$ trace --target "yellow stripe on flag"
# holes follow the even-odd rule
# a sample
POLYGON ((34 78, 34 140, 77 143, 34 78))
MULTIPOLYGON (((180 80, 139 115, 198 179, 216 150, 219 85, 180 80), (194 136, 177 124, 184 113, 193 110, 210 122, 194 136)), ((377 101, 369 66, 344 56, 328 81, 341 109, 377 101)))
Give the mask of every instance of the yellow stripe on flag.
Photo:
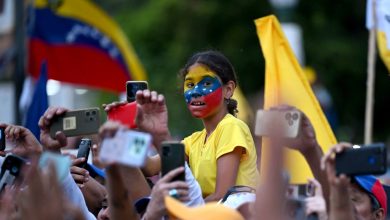
MULTIPOLYGON (((275 16, 272 15, 255 20, 258 35, 266 63, 265 80, 264 109, 268 109, 273 106, 281 104, 288 104, 294 106, 304 112, 310 120, 315 130, 318 142, 325 152, 331 146, 337 142, 335 137, 310 86, 308 81, 293 52, 282 30, 278 21, 275 16)), ((287 150, 286 159, 286 169, 291 173, 291 183, 306 183, 308 178, 313 176, 310 169, 302 155, 295 151, 287 150)), ((261 164, 265 164, 265 160, 267 160, 267 146, 263 141, 262 155, 261 164)), ((260 170, 264 170, 263 165, 260 170)))
POLYGON ((377 31, 377 43, 379 50, 379 54, 386 67, 390 74, 390 51, 387 46, 387 42, 388 38, 386 37, 386 33, 381 31, 377 31))

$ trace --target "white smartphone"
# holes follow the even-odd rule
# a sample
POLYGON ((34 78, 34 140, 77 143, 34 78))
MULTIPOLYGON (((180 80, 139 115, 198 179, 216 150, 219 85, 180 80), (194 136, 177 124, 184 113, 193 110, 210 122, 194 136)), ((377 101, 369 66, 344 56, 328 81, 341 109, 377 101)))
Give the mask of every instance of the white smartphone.
POLYGON ((256 115, 255 136, 269 136, 271 128, 279 125, 283 127, 279 129, 283 132, 282 137, 291 138, 296 138, 298 135, 301 122, 301 112, 294 110, 289 111, 267 110, 258 110, 256 115))
POLYGON ((105 138, 102 143, 101 150, 99 156, 101 161, 107 163, 112 162, 116 162, 125 165, 135 167, 141 167, 144 165, 148 150, 151 143, 152 138, 150 134, 146 133, 128 130, 118 130, 114 137, 110 138, 105 138))

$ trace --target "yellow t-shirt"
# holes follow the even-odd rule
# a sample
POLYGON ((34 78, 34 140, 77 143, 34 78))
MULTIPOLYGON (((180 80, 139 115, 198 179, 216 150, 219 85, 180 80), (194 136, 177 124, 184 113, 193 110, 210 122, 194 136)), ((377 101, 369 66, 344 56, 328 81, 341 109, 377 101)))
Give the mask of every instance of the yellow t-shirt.
POLYGON ((237 147, 241 147, 245 149, 245 153, 242 155, 239 167, 236 181, 236 185, 243 185, 255 187, 259 177, 256 161, 257 159, 256 151, 250 131, 247 125, 242 121, 236 118, 232 114, 227 114, 219 123, 214 131, 210 135, 205 144, 206 132, 205 128, 202 131, 196 132, 184 139, 185 151, 189 159, 189 164, 194 176, 200 185, 204 197, 205 197, 215 192, 217 169, 217 159, 225 154, 232 152, 237 147))

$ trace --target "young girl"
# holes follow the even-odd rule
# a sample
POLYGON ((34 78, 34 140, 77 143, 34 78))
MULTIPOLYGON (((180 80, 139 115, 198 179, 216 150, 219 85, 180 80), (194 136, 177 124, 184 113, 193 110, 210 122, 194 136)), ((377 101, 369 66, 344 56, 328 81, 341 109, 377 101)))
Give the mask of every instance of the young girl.
MULTIPOLYGON (((200 184, 205 201, 216 201, 222 198, 229 188, 235 185, 243 185, 255 187, 258 176, 256 161, 256 152, 252 136, 248 127, 245 123, 235 117, 237 104, 232 98, 237 82, 234 70, 228 59, 221 53, 214 51, 207 51, 194 54, 181 71, 181 76, 183 80, 183 93, 188 108, 193 116, 203 121, 204 129, 194 133, 183 140, 186 154, 189 165, 196 179, 200 184)), ((137 92, 138 113, 137 120, 138 127, 142 130, 152 133, 157 147, 160 141, 168 138, 169 134, 167 123, 167 115, 164 97, 148 90, 137 92)))

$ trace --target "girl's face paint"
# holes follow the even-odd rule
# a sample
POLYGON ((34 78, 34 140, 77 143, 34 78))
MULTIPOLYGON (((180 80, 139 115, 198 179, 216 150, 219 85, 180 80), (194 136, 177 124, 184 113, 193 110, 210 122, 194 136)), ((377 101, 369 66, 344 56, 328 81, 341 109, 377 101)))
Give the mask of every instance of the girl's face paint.
POLYGON ((188 73, 185 78, 184 85, 184 95, 188 108, 194 117, 201 118, 207 117, 212 113, 220 106, 223 104, 222 85, 221 81, 215 73, 204 66, 199 64, 195 64, 190 68, 188 73))

